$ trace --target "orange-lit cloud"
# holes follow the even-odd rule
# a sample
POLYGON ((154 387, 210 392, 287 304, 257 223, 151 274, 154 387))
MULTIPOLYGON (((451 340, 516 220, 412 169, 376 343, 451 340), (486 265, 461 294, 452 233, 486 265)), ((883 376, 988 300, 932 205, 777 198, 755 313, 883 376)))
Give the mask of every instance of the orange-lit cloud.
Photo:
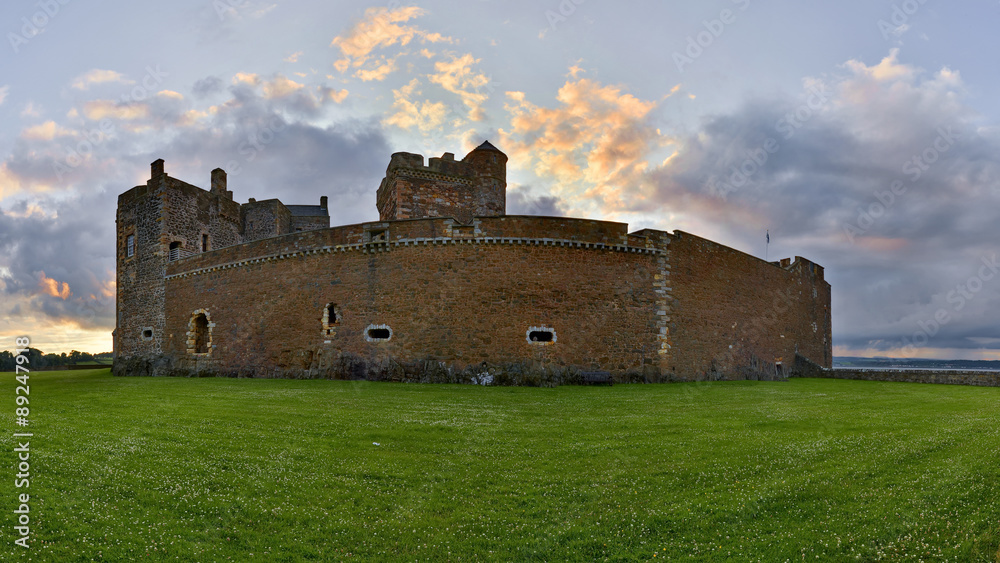
POLYGON ((123 120, 132 120, 149 117, 149 107, 143 103, 119 104, 111 100, 95 100, 84 103, 83 112, 86 117, 91 120, 100 120, 106 118, 111 118, 123 120))
POLYGON ((447 114, 447 109, 444 103, 426 100, 420 101, 414 101, 410 98, 421 94, 417 88, 420 80, 414 78, 408 84, 397 90, 393 90, 394 98, 393 109, 395 113, 384 120, 383 123, 406 129, 416 128, 423 132, 429 132, 440 127, 444 121, 447 114))
POLYGON ((22 190, 24 186, 21 181, 9 168, 8 164, 5 162, 0 164, 0 200, 1 200, 9 196, 22 190))
POLYGON ((48 278, 45 274, 43 270, 40 274, 39 287, 42 293, 65 300, 71 296, 72 294, 69 284, 65 282, 58 282, 56 279, 48 278))
POLYGON ((370 68, 366 69, 359 69, 354 75, 363 81, 383 81, 389 74, 397 69, 396 61, 399 57, 387 58, 383 56, 370 68))
POLYGON ((21 137, 26 140, 51 140, 58 136, 69 136, 73 134, 70 131, 58 126, 55 122, 50 120, 42 124, 27 128, 22 131, 21 137))
POLYGON ((472 66, 480 62, 470 54, 466 54, 460 57, 452 57, 452 61, 439 61, 435 63, 436 73, 428 76, 430 81, 439 85, 447 91, 458 95, 468 109, 468 118, 473 121, 480 121, 485 117, 481 106, 488 96, 481 90, 488 86, 490 80, 484 73, 473 71, 472 66))
POLYGON ((110 82, 114 82, 133 85, 134 81, 127 79, 121 74, 115 71, 98 69, 93 69, 78 77, 72 82, 71 87, 75 89, 84 90, 89 89, 90 85, 110 82))
POLYGON ((575 79, 571 77, 559 90, 557 96, 558 106, 554 108, 541 107, 529 102, 523 92, 507 92, 506 108, 510 116, 510 129, 500 131, 502 144, 514 162, 526 164, 540 177, 552 177, 559 183, 552 192, 569 200, 590 199, 608 211, 623 208, 627 201, 639 197, 643 175, 648 167, 647 159, 650 153, 665 142, 650 121, 650 114, 658 102, 641 100, 615 86, 604 85, 589 79, 575 79))
POLYGON ((296 92, 304 87, 304 85, 287 78, 278 73, 274 79, 263 83, 263 94, 266 99, 272 99, 285 97, 296 92))
POLYGON ((337 90, 332 88, 325 87, 321 87, 320 90, 321 95, 328 99, 337 103, 341 103, 349 95, 349 91, 345 89, 341 90, 337 90))
POLYGON ((412 25, 405 25, 405 23, 424 14, 424 9, 414 6, 391 9, 380 7, 367 8, 362 19, 351 27, 345 34, 335 37, 329 46, 339 48, 344 57, 334 62, 335 69, 342 73, 353 67, 358 69, 354 75, 364 80, 380 80, 396 69, 395 58, 388 59, 384 57, 372 59, 374 50, 398 45, 404 47, 416 38, 425 43, 452 42, 451 38, 435 33, 428 32, 412 25), (369 69, 365 66, 370 60, 374 61, 369 69))

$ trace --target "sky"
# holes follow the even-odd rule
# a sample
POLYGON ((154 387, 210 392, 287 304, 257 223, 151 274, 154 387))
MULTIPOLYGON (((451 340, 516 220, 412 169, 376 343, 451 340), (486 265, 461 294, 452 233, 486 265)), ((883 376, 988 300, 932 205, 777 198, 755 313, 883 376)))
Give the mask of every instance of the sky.
POLYGON ((629 229, 684 230, 769 260, 801 255, 823 266, 832 288, 834 355, 1000 360, 1000 73, 996 73, 998 2, 922 0, 842 2, 737 0, 630 2, 591 0, 363 2, 359 1, 183 0, 168 2, 33 0, 0 4, 0 284, 0 350, 25 334, 44 352, 111 351, 115 312, 115 211, 117 195, 147 180, 151 161, 164 158, 168 174, 207 189, 212 168, 223 167, 236 201, 277 197, 287 204, 313 204, 328 194, 332 225, 377 220, 375 192, 392 152, 463 155, 486 139, 508 154, 508 213, 586 217, 629 223, 629 229))

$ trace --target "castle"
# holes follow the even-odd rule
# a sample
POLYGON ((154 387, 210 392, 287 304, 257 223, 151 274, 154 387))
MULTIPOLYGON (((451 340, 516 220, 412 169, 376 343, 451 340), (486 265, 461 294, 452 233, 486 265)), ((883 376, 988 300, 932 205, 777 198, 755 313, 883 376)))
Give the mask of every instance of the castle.
POLYGON ((331 228, 327 196, 317 205, 287 205, 277 199, 236 203, 223 169, 212 170, 209 191, 168 176, 162 159, 151 163, 151 179, 119 196, 117 214, 117 313, 114 374, 120 375, 212 375, 525 384, 574 383, 597 375, 619 381, 655 382, 715 379, 784 379, 795 362, 832 366, 830 289, 821 266, 800 257, 768 262, 686 232, 645 229, 629 233, 626 224, 577 218, 506 215, 506 155, 486 141, 459 161, 450 152, 426 162, 420 154, 394 153, 376 195, 380 221, 331 228))

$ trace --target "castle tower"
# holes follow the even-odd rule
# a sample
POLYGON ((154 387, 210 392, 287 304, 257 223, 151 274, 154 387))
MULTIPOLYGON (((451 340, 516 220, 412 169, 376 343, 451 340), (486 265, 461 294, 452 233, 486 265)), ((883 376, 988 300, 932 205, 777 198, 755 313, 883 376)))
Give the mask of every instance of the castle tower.
POLYGON ((425 167, 423 155, 401 152, 393 154, 377 193, 377 204, 381 221, 434 217, 451 217, 466 225, 476 216, 500 216, 505 214, 506 178, 506 155, 487 141, 456 162, 453 153, 445 153, 440 157, 430 157, 425 167))
POLYGON ((148 362, 162 354, 165 339, 184 336, 166 334, 166 271, 167 263, 242 242, 241 205, 233 201, 232 191, 227 190, 226 172, 221 169, 212 170, 211 190, 207 191, 167 175, 162 158, 151 163, 151 178, 145 183, 119 195, 117 214, 117 317, 114 335, 114 347, 117 355, 115 369, 142 374, 150 368, 148 362), (129 358, 120 366, 117 357, 129 358))
POLYGON ((471 165, 474 176, 474 216, 500 216, 505 215, 506 203, 506 170, 507 156, 488 141, 484 141, 481 145, 469 153, 463 160, 471 165))
POLYGON ((168 253, 168 244, 163 217, 167 178, 162 158, 151 163, 151 178, 145 183, 119 195, 116 220, 117 240, 116 258, 117 308, 114 348, 116 353, 116 372, 129 366, 118 366, 117 356, 131 358, 152 358, 162 353, 162 342, 165 325, 164 307, 165 303, 165 283, 164 274, 168 253))

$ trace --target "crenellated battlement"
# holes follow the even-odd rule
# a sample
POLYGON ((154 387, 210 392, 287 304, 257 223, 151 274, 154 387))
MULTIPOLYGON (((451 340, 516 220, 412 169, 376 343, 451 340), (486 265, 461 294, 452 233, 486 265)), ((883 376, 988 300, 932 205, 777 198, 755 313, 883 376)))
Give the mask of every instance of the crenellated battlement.
POLYGON ((445 153, 440 157, 430 157, 425 165, 423 155, 398 151, 392 155, 384 177, 377 191, 377 203, 381 221, 433 217, 452 217, 465 224, 478 216, 503 216, 506 211, 506 155, 487 141, 456 162, 453 153, 445 153))

